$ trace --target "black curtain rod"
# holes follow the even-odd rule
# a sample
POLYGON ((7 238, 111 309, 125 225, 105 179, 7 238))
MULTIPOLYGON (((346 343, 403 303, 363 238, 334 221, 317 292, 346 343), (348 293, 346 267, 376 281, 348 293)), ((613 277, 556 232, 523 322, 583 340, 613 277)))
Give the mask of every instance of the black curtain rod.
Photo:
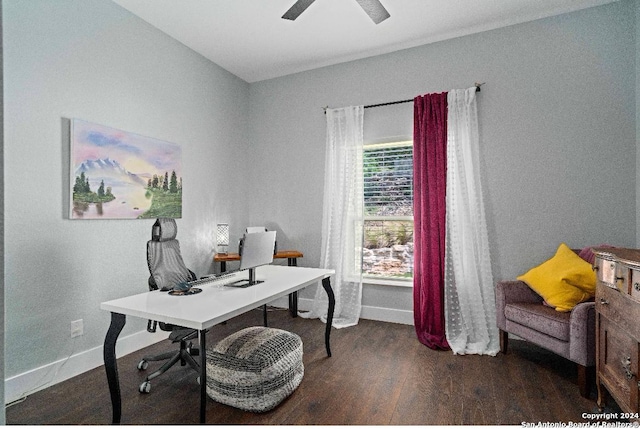
POLYGON ((405 103, 412 102, 415 100, 413 99, 409 99, 405 100, 397 101, 370 105, 366 105, 365 104, 364 109, 378 107, 386 106, 390 105, 401 104, 405 103))
MULTIPOLYGON (((413 99, 409 99, 405 100, 397 101, 382 103, 369 105, 365 105, 363 108, 367 109, 368 108, 372 108, 385 106, 405 103, 412 102, 415 100, 413 99)), ((475 83, 476 88, 476 92, 481 92, 481 88, 480 87, 485 83, 479 83, 475 83)), ((324 108, 326 114, 326 109, 329 107, 324 108)))
MULTIPOLYGON (((365 105, 364 108, 370 108, 379 107, 398 104, 406 103, 415 101, 413 100, 415 99, 408 99, 406 100, 396 101, 384 103, 369 105, 365 105)), ((484 83, 475 83, 476 88, 476 92, 480 92, 481 90, 480 86, 481 87, 484 83)))

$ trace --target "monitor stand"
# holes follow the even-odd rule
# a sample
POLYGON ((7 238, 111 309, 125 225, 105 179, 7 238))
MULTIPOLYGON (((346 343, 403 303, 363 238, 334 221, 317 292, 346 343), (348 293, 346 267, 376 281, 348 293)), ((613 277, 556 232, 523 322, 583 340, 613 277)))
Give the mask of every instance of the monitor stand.
POLYGON ((233 282, 228 284, 227 286, 235 287, 244 288, 258 284, 264 282, 259 280, 255 280, 255 268, 251 268, 247 271, 249 271, 249 279, 244 279, 233 282))

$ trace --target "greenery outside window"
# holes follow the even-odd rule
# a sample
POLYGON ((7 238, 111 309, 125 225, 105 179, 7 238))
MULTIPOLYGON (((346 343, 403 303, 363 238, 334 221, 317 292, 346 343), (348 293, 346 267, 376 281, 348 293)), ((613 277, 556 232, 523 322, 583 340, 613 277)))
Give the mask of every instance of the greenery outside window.
POLYGON ((364 240, 362 254, 363 275, 365 280, 376 279, 409 280, 413 277, 413 141, 400 142, 365 145, 363 156, 364 192, 364 240))

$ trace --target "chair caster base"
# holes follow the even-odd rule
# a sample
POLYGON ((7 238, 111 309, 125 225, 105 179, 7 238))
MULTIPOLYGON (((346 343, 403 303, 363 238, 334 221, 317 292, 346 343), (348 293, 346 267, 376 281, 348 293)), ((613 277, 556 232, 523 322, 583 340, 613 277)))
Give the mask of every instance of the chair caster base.
POLYGON ((151 388, 151 385, 149 381, 145 381, 139 385, 139 392, 142 393, 149 393, 151 388))

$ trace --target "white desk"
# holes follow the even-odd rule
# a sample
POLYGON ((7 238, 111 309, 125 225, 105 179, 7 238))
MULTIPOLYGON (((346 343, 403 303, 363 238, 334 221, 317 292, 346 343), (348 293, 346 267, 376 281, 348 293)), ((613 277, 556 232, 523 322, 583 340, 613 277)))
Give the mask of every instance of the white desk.
POLYGON ((330 332, 335 304, 335 300, 329 277, 334 274, 335 270, 269 265, 256 269, 256 279, 265 282, 245 288, 237 288, 222 286, 226 283, 247 277, 247 272, 238 273, 233 277, 213 283, 196 286, 202 289, 201 293, 188 296, 170 296, 167 292, 153 291, 101 303, 100 308, 111 312, 111 323, 104 342, 104 359, 113 409, 113 423, 120 423, 121 415, 121 399, 115 352, 116 341, 126 322, 126 315, 168 323, 199 330, 200 362, 200 422, 205 423, 206 405, 206 350, 205 331, 213 326, 260 306, 320 281, 328 296, 329 304, 325 336, 325 343, 328 356, 331 356, 330 345, 330 332))

